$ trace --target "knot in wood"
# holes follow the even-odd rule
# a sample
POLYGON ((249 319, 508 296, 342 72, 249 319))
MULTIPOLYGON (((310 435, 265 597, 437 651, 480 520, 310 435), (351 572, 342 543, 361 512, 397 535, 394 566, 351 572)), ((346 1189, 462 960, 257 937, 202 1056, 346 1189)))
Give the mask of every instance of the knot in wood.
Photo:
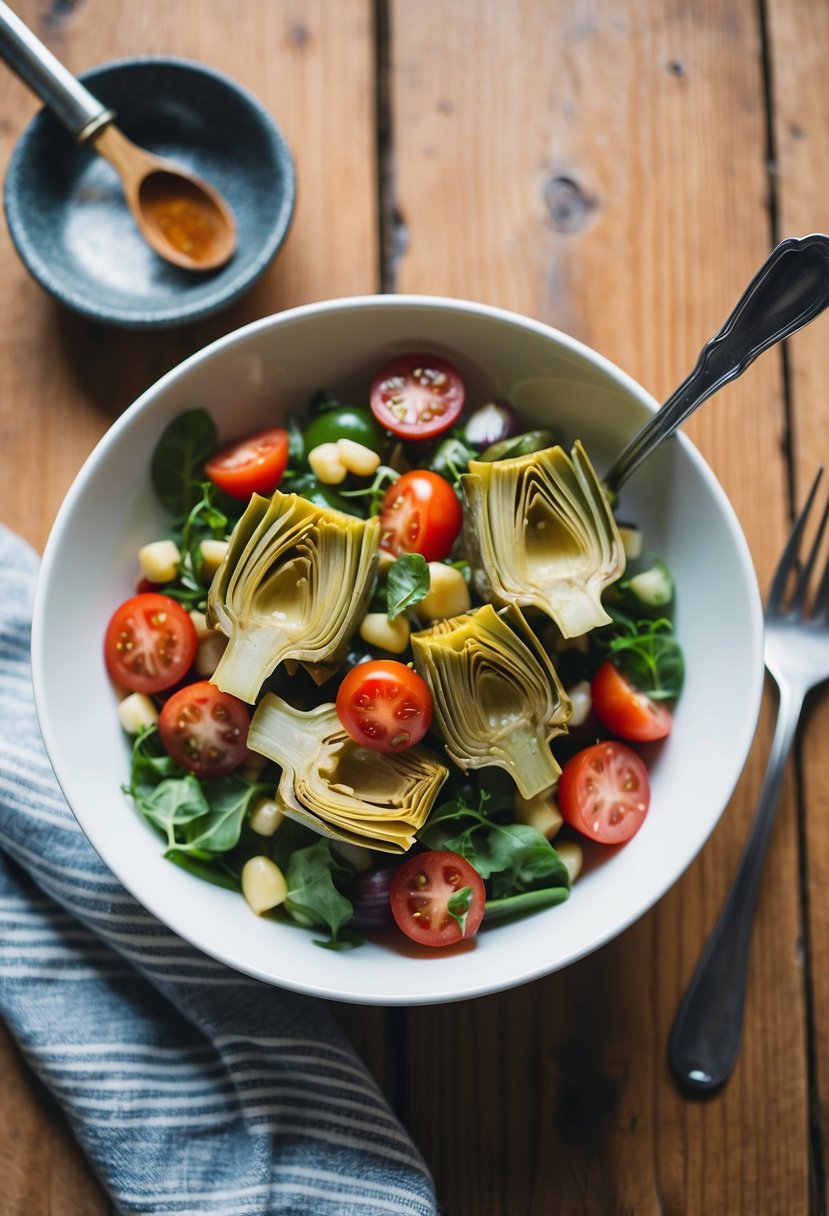
POLYGON ((574 179, 564 175, 556 175, 546 182, 543 192, 544 200, 554 227, 558 232, 573 233, 584 227, 597 204, 597 200, 588 195, 574 179))

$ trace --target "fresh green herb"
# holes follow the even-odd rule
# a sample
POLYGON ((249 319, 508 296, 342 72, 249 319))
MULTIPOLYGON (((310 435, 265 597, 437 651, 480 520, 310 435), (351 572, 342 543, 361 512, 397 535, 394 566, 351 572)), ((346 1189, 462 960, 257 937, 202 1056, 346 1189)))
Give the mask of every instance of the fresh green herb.
POLYGON ((614 621, 613 626, 595 634, 596 643, 606 651, 625 676, 639 689, 655 700, 672 700, 679 697, 684 683, 684 660, 681 648, 674 636, 671 622, 666 618, 632 620, 610 605, 608 609, 614 621))
POLYGON ((553 886, 540 889, 536 889, 497 899, 489 899, 485 904, 484 924, 488 925, 502 920, 536 911, 559 904, 568 898, 569 890, 568 886, 553 886))
POLYGON ((237 847, 243 825, 254 798, 272 789, 270 784, 250 782, 238 774, 202 782, 175 763, 162 749, 154 727, 140 734, 134 743, 130 781, 123 789, 134 799, 139 810, 167 838, 167 855, 174 852, 178 858, 188 854, 208 861, 237 847))
POLYGON ((207 587, 204 577, 204 560, 201 549, 201 542, 206 539, 224 539, 230 532, 235 522, 216 503, 216 488, 211 482, 201 482, 198 487, 201 496, 184 518, 180 520, 173 526, 182 557, 176 580, 164 587, 164 592, 188 609, 203 609, 206 603, 207 587))
POLYGON ((462 937, 466 935, 466 927, 468 916, 471 906, 472 888, 467 886, 456 891, 447 901, 447 910, 450 916, 456 921, 460 928, 462 937))
POLYGON ((318 843, 292 853, 288 862, 286 877, 288 891, 285 903, 286 911, 308 919, 316 926, 329 929, 330 939, 314 943, 328 949, 344 949, 360 944, 359 936, 344 927, 353 915, 352 903, 336 888, 334 876, 343 881, 353 876, 352 870, 334 857, 328 841, 320 839, 318 843))
POLYGON ((271 792, 271 785, 263 783, 253 783, 235 773, 231 775, 202 782, 201 786, 206 804, 206 810, 199 818, 190 818, 178 836, 177 847, 180 851, 202 856, 228 852, 238 844, 243 824, 254 800, 261 795, 271 792))
POLYGON ((186 871, 217 886, 241 893, 241 883, 237 875, 225 865, 221 858, 205 861, 175 849, 165 851, 165 857, 170 861, 186 871))
POLYGON ((216 451, 218 440, 217 428, 210 415, 204 409, 193 409, 179 414, 165 429, 153 453, 151 464, 151 481, 159 500, 173 515, 184 516, 195 506, 201 496, 200 485, 203 475, 203 463, 216 451))
POLYGON ((428 462, 428 468, 442 476, 451 483, 456 490, 460 490, 460 478, 462 474, 467 472, 470 460, 478 460, 478 452, 467 444, 464 440, 456 435, 450 435, 438 444, 428 462))
POLYGON ((208 806, 199 782, 192 774, 179 777, 167 777, 151 790, 140 794, 135 790, 130 791, 146 818, 167 836, 168 849, 176 847, 178 833, 183 833, 191 822, 208 814, 208 806))
POLYGON ((400 474, 390 467, 381 464, 376 471, 370 485, 365 488, 340 492, 343 497, 349 500, 367 498, 367 503, 369 517, 379 514, 381 509, 382 503, 389 486, 399 479, 400 474))
POLYGON ((540 832, 528 825, 498 822, 493 816, 494 812, 484 813, 488 795, 482 790, 478 809, 473 808, 461 797, 442 805, 434 810, 419 837, 431 849, 445 849, 460 854, 470 862, 484 880, 490 880, 493 899, 541 888, 560 887, 569 888, 569 878, 566 868, 553 847, 540 832))
POLYGON ((386 580, 386 609, 389 620, 393 620, 405 611, 419 602, 428 594, 430 587, 430 576, 428 564, 422 555, 414 553, 399 556, 388 569, 386 580))
POLYGON ((304 451, 304 438, 302 430, 295 414, 291 413, 287 416, 286 424, 289 440, 289 454, 288 465, 283 478, 289 478, 298 474, 298 470, 307 468, 304 451))

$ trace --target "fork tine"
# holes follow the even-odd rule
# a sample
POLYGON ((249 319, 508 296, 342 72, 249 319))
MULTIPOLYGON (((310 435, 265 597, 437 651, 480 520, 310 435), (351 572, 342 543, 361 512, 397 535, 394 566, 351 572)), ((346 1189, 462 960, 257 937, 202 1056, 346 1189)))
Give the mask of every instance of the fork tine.
POLYGON ((823 472, 823 466, 820 465, 805 503, 793 527, 774 574, 767 599, 767 612, 777 614, 780 610, 783 596, 789 576, 797 558, 800 542, 823 472))
MULTIPOLYGON (((829 502, 828 500, 820 520, 809 555, 802 567, 798 578, 793 597, 792 608, 802 613, 808 592, 808 588, 815 565, 819 549, 829 516, 829 502)), ((823 578, 827 577, 825 570, 823 578)))
POLYGON ((813 614, 815 618, 825 616, 829 605, 829 555, 827 555, 827 560, 815 596, 813 614))

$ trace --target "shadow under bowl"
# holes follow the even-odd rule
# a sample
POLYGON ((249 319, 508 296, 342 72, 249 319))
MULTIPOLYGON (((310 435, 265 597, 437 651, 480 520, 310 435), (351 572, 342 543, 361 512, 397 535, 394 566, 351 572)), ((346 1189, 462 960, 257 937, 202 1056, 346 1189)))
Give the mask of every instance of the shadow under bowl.
POLYGON ((156 255, 139 235, 114 169, 89 147, 79 146, 49 111, 43 110, 30 123, 15 148, 5 180, 4 203, 11 236, 23 262, 41 286, 68 307, 90 318, 122 327, 152 329, 182 325, 214 314, 240 298, 264 273, 286 237, 295 205, 295 172, 290 150, 274 119, 250 93, 216 70, 182 59, 149 56, 102 65, 80 77, 96 97, 116 112, 116 124, 134 142, 191 170, 217 188, 229 202, 238 224, 238 247, 228 264, 210 273, 179 269, 156 255))

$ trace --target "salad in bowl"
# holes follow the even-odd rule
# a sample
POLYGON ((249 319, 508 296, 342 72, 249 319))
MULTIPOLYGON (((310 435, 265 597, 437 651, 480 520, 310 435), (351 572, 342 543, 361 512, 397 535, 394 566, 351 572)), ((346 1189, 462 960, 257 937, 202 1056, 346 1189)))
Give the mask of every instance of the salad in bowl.
MULTIPOLYGON (((165 378, 119 420, 78 477, 50 538, 35 612, 35 692, 47 746, 71 806, 107 863, 149 908, 207 952, 261 979, 344 999, 390 1002, 454 999, 506 986, 562 966, 620 930, 662 894, 700 847, 730 795, 750 741, 759 702, 760 607, 743 539, 714 477, 683 438, 656 454, 615 504, 599 476, 650 408, 644 393, 598 356, 541 325, 474 304, 399 298, 330 302, 265 320, 216 343, 165 378), (55 596, 73 554, 98 567, 76 648, 58 646, 55 596), (54 713, 73 678, 82 680, 100 738, 92 771, 87 733, 54 713), (719 580, 733 617, 710 651, 714 612, 698 580, 719 580)), ((77 595, 63 584, 63 622, 78 619, 77 595)))

